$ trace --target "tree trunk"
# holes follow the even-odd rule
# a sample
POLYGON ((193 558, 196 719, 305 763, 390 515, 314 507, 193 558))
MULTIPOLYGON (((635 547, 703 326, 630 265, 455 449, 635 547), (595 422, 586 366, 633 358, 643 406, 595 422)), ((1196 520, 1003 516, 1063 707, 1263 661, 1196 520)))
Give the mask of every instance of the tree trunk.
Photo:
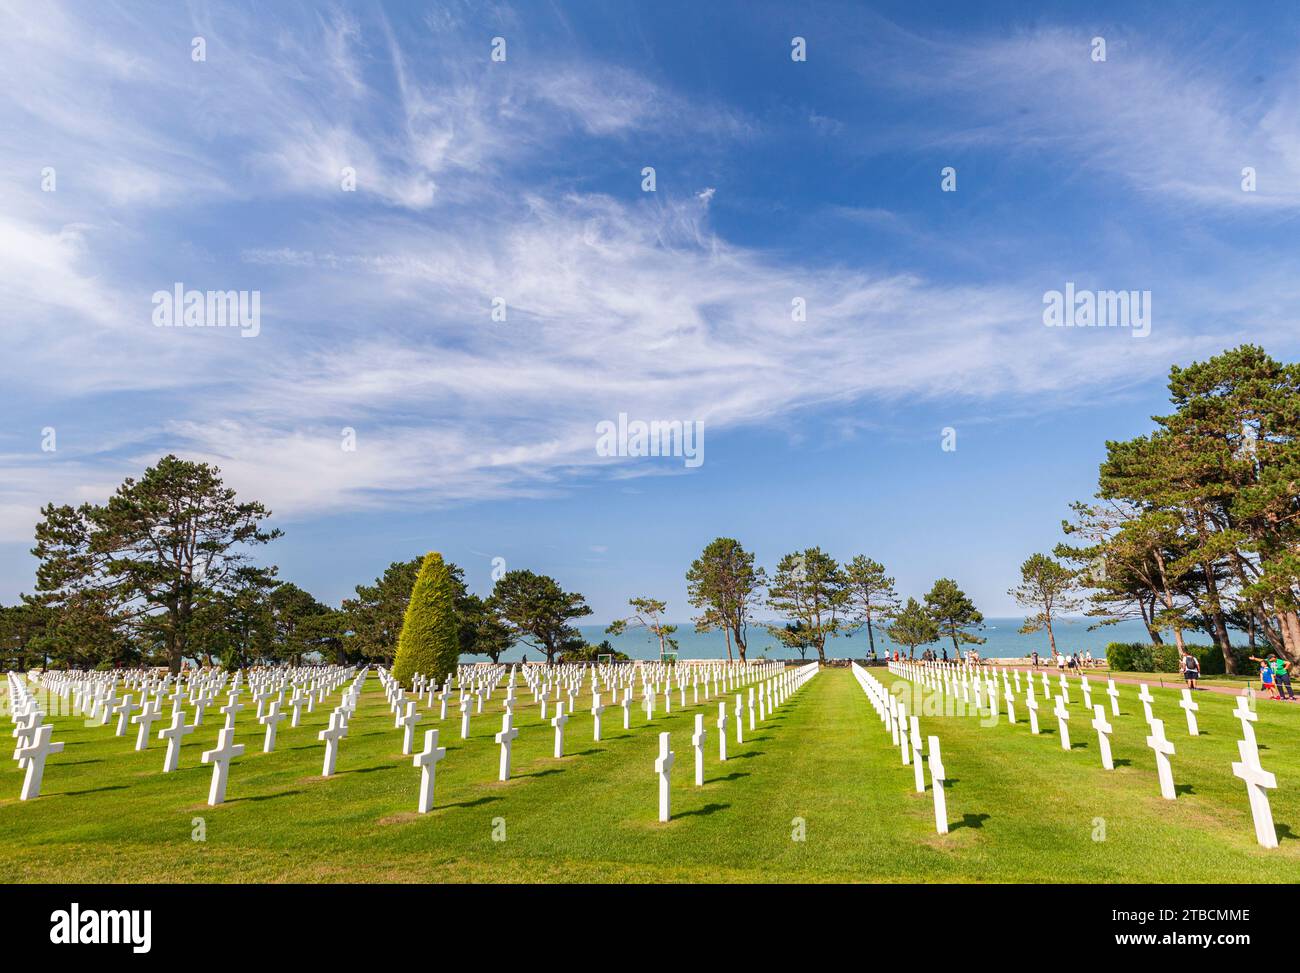
POLYGON ((868 614, 867 621, 870 649, 873 656, 875 649, 874 644, 874 638, 871 618, 868 614))
POLYGON ((1282 637, 1281 654, 1294 664, 1300 664, 1300 616, 1294 611, 1286 611, 1277 613, 1277 618, 1282 637))

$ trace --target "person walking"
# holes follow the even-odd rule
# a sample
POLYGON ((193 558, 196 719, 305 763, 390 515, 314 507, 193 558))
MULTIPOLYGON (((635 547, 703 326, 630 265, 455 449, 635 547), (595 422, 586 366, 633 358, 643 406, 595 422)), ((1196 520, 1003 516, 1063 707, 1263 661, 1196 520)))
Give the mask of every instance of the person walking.
POLYGON ((1199 660, 1189 652, 1185 650, 1182 659, 1182 671, 1189 689, 1195 690, 1199 689, 1196 683, 1200 677, 1199 660))

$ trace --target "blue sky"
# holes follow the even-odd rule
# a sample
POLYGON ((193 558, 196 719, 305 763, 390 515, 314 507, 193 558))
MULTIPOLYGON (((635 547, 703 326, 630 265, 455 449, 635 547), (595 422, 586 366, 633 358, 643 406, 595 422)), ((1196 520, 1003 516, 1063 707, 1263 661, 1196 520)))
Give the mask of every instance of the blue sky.
POLYGON ((662 596, 685 619, 683 570, 713 536, 737 536, 769 567, 785 552, 817 543, 837 557, 871 554, 919 596, 937 576, 954 576, 990 616, 1015 613, 1007 592, 1025 555, 1054 545, 1069 501, 1090 495, 1106 439, 1138 435, 1163 408, 1166 370, 1248 340, 1294 359, 1300 276, 1300 17, 1294 4, 1010 5, 679 3, 465 4, 0 4, 0 280, 5 418, 0 425, 0 600, 32 587, 31 532, 41 503, 98 500, 166 451, 217 463, 240 493, 266 501, 286 535, 267 553, 286 577, 333 603, 395 561, 435 548, 465 567, 472 588, 488 591, 493 558, 554 575, 609 620, 632 595, 662 596), (261 333, 153 327, 151 294, 175 286, 261 292, 261 333), (1151 291, 1152 330, 1044 328, 1042 295, 1069 281, 1081 288, 1151 291), (705 462, 597 455, 594 426, 619 415, 704 422, 705 462), (957 169, 957 192, 940 191, 943 167, 957 169), (641 191, 643 166, 656 168, 656 192, 641 191), (807 61, 790 60, 794 36, 806 38, 807 61), (807 321, 791 321, 793 298, 807 301, 807 321), (957 450, 941 450, 943 428, 957 430, 957 450), (491 61, 492 38, 505 38, 506 60, 491 61), (340 449, 343 428, 356 429, 356 451, 340 449), (1241 190, 1244 166, 1256 169, 1256 191, 1241 190), (491 320, 493 298, 505 300, 507 321, 491 320), (343 168, 356 170, 356 191, 342 191, 343 168))

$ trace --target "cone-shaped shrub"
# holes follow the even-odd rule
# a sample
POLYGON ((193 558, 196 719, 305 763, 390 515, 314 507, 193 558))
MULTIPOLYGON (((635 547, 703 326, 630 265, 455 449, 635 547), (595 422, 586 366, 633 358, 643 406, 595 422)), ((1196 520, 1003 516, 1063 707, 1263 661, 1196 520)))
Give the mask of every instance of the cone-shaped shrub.
POLYGON ((413 675, 420 673, 441 683, 456 669, 459 653, 458 627, 455 614, 453 580, 440 554, 431 551, 424 558, 407 606, 392 672, 393 676, 402 686, 410 688, 413 675))

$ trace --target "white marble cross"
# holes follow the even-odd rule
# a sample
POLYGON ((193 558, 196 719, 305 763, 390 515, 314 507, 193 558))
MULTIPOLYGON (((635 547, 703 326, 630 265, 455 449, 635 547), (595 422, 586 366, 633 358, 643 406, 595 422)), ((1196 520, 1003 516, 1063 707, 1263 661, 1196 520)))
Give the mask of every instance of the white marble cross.
POLYGON ((167 739, 167 746, 163 769, 164 774, 177 770, 180 749, 183 741, 183 737, 194 732, 196 727, 184 724, 185 715, 183 710, 173 713, 170 726, 158 731, 158 739, 167 739))
POLYGON ((925 776, 924 772, 922 739, 919 728, 919 721, 917 716, 913 715, 910 718, 910 742, 912 753, 912 760, 914 772, 914 780, 916 792, 923 793, 925 789, 925 776))
POLYGON ((1093 705, 1091 695, 1091 688, 1087 674, 1081 676, 1081 686, 1084 702, 1084 707, 1086 711, 1092 711, 1093 705))
POLYGON ((558 702, 556 716, 551 719, 551 725, 555 728, 554 751, 554 758, 563 758, 564 744, 564 730, 569 718, 565 711, 565 706, 564 702, 558 702))
POLYGON ((292 711, 290 725, 291 728, 298 728, 300 724, 300 718, 303 707, 308 702, 308 697, 302 694, 301 687, 295 687, 289 702, 292 711))
POLYGON ((734 708, 736 735, 738 744, 743 744, 744 715, 745 705, 742 694, 736 693, 734 708))
POLYGON ((753 732, 756 728, 755 699, 755 688, 751 685, 748 689, 748 709, 749 729, 753 732))
POLYGON ((1067 707, 1070 703, 1070 700, 1068 690, 1068 682, 1063 672, 1058 675, 1058 682, 1060 690, 1061 690, 1060 695, 1064 700, 1067 707))
POLYGON ((256 709, 255 718, 259 723, 265 712, 265 704, 277 694, 268 690, 262 692, 254 693, 253 699, 256 704, 256 709))
POLYGON ((593 695, 593 703, 591 711, 593 718, 593 740, 598 743, 601 739, 601 730, 602 716, 606 707, 602 705, 601 694, 598 692, 593 695))
POLYGON ((1106 719, 1104 707, 1100 704, 1096 704, 1094 708, 1094 718, 1091 725, 1097 731, 1099 748, 1103 767, 1108 770, 1114 769, 1109 737, 1113 731, 1113 727, 1106 719))
POLYGON ((235 722, 238 713, 247 707, 238 701, 238 697, 236 693, 231 693, 228 698, 228 703, 219 710, 227 718, 223 729, 234 730, 235 722))
POLYGON ((1182 697, 1179 706, 1185 710, 1189 735, 1194 736, 1199 736, 1199 731, 1197 720, 1195 713, 1199 710, 1199 706, 1193 699, 1189 688, 1182 689, 1182 697))
POLYGON ((630 711, 632 700, 632 691, 630 687, 625 687, 622 700, 623 718, 623 729, 626 730, 630 729, 630 711))
POLYGON ((469 736, 471 715, 473 707, 472 701, 467 694, 461 698, 460 704, 461 722, 460 735, 461 739, 467 739, 469 736))
POLYGON ((1176 793, 1172 776, 1171 767, 1168 757, 1175 753, 1174 745, 1165 738, 1163 720, 1153 719, 1150 726, 1152 732, 1146 739, 1147 746, 1155 752, 1159 780, 1162 798, 1170 800, 1176 799, 1176 793))
POLYGON ((1258 714, 1251 708, 1246 696, 1238 696, 1236 707, 1232 715, 1238 718, 1242 725, 1243 738, 1249 742, 1252 747, 1257 748, 1256 738, 1252 724, 1258 719, 1258 714))
POLYGON ((935 814, 936 829, 939 834, 947 834, 949 830, 947 818, 946 801, 946 796, 944 792, 944 782, 946 778, 946 773, 942 761, 939 740, 937 736, 931 735, 928 739, 928 763, 930 772, 935 814))
POLYGON ((195 727, 202 725, 204 712, 214 702, 214 697, 200 693, 198 697, 194 702, 195 707, 194 724, 195 727))
POLYGON ((421 768, 421 782, 418 806, 418 812, 422 814, 429 812, 433 806, 437 763, 446 757, 446 749, 438 746, 439 733, 437 729, 426 730, 424 751, 413 755, 413 765, 421 768))
POLYGON ((1064 696, 1057 696, 1054 714, 1057 718, 1060 740, 1062 748, 1067 751, 1071 749, 1068 722, 1070 715, 1066 705, 1064 696))
POLYGON ((125 735, 131 716, 138 708, 132 703, 132 694, 127 694, 120 703, 113 708, 113 712, 118 716, 118 722, 115 735, 120 737, 125 735))
POLYGON ((727 759, 727 735, 728 721, 727 708, 725 700, 720 700, 718 704, 718 717, 716 725, 718 731, 719 745, 719 760, 725 762, 727 759))
POLYGON ((1014 704, 1015 697, 1009 683, 1004 682, 1004 699, 1008 717, 1008 721, 1011 725, 1017 723, 1016 718, 1014 704))
POLYGON ((674 754, 670 747, 670 735, 667 731, 659 733, 659 753, 655 763, 655 771, 658 777, 659 787, 659 794, 658 821, 667 822, 670 818, 670 780, 671 770, 675 760, 674 754))
POLYGON ((135 751, 143 751, 147 749, 151 734, 152 724, 161 718, 161 709, 159 701, 152 697, 145 704, 140 711, 131 721, 140 725, 135 746, 135 751))
POLYGON ((499 781, 507 781, 510 777, 512 746, 513 740, 518 737, 520 731, 512 726, 512 716, 509 712, 503 715, 501 731, 494 736, 494 741, 500 745, 499 770, 499 781))
POLYGON ((1113 678, 1108 678, 1108 687, 1106 692, 1110 699, 1112 714, 1116 716, 1120 715, 1119 702, 1119 691, 1113 678))
POLYGON ((282 704, 277 694, 273 694, 275 698, 271 699, 270 705, 265 707, 263 715, 258 718, 258 722, 265 726, 263 749, 264 754, 274 752, 277 736, 278 724, 286 719, 286 714, 281 712, 282 704))
POLYGON ((49 755, 62 752, 65 746, 64 742, 50 742, 53 729, 52 724, 44 724, 36 728, 28 745, 16 751, 15 756, 26 771, 20 799, 24 801, 39 797, 46 760, 49 755))
POLYGON ((405 704, 405 711, 398 719, 398 724, 403 728, 403 755, 413 754, 414 734, 416 725, 422 720, 415 700, 408 700, 405 704))
POLYGON ((1278 840, 1266 790, 1276 788, 1277 784, 1275 775, 1262 769, 1257 749, 1253 742, 1242 740, 1237 743, 1241 760, 1232 764, 1233 774, 1242 780, 1246 785, 1258 843, 1265 848, 1278 848, 1278 840))
POLYGON ((896 712, 895 723, 899 730, 900 752, 902 765, 908 765, 910 761, 910 750, 908 736, 908 716, 905 704, 900 700, 895 700, 896 712))
POLYGON ((698 712, 695 716, 695 728, 691 740, 694 749, 695 765, 695 780, 696 786, 704 786, 704 747, 707 736, 704 724, 704 715, 698 712))
POLYGON ((1144 715, 1149 725, 1153 720, 1153 713, 1150 705, 1154 700, 1146 684, 1142 682, 1138 696, 1144 707, 1144 715))
POLYGON ((1026 704, 1028 711, 1031 730, 1031 734, 1038 735, 1040 732, 1038 718, 1039 703, 1033 693, 1031 684, 1030 690, 1027 694, 1026 699, 1026 704))
POLYGON ((219 731, 218 742, 216 748, 202 753, 201 763, 214 765, 208 800, 208 804, 215 806, 224 803, 230 763, 233 758, 242 756, 246 750, 244 744, 233 744, 234 729, 227 727, 219 731))
POLYGON ((318 740, 325 742, 322 776, 327 777, 332 776, 335 771, 339 745, 339 741, 347 735, 347 728, 343 721, 343 715, 337 708, 331 715, 328 728, 318 732, 318 740))

